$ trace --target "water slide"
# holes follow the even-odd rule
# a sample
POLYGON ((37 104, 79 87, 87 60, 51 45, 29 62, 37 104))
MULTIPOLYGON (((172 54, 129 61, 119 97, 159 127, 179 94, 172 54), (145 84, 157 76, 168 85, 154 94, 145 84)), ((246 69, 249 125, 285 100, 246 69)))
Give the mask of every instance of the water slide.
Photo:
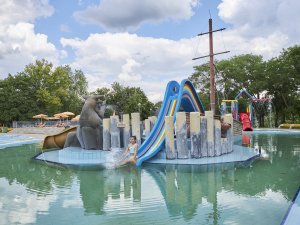
POLYGON ((204 113, 204 108, 192 84, 189 80, 183 80, 180 85, 175 81, 170 81, 167 86, 165 93, 164 99, 156 122, 154 127, 151 132, 147 138, 138 149, 136 166, 140 166, 144 161, 149 159, 156 155, 163 147, 165 142, 165 116, 173 116, 174 122, 176 121, 175 114, 179 111, 180 107, 186 112, 199 112, 204 113))
POLYGON ((241 126, 243 126, 242 130, 245 131, 253 131, 253 129, 251 125, 250 116, 249 118, 249 113, 239 113, 239 118, 243 125, 241 126))
POLYGON ((247 112, 239 113, 238 107, 238 103, 236 104, 235 113, 235 118, 239 120, 243 125, 243 131, 253 131, 252 124, 253 115, 252 110, 252 104, 254 97, 244 88, 243 87, 235 98, 235 100, 239 101, 238 100, 240 96, 244 95, 248 98, 250 102, 249 105, 249 109, 247 112))
POLYGON ((51 135, 46 136, 43 143, 43 147, 44 151, 46 149, 60 148, 61 150, 64 146, 65 141, 67 136, 69 132, 75 132, 77 128, 78 127, 70 127, 57 134, 51 135))

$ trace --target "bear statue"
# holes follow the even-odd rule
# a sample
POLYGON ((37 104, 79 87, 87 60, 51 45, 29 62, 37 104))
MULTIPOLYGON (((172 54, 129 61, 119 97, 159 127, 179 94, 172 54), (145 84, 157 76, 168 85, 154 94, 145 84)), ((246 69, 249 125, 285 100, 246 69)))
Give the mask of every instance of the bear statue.
POLYGON ((103 149, 103 134, 102 121, 106 107, 105 101, 100 100, 103 96, 96 95, 85 97, 84 96, 85 102, 80 115, 79 124, 76 132, 72 132, 68 133, 65 144, 64 143, 64 148, 72 146, 75 147, 80 147, 84 149, 90 150, 103 149))

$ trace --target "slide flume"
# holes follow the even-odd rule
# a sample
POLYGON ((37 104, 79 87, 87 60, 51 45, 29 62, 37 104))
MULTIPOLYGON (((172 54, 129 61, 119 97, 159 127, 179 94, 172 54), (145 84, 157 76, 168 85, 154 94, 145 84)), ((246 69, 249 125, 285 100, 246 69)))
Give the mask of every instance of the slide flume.
POLYGON ((239 113, 239 118, 243 125, 243 131, 253 131, 253 129, 251 125, 251 122, 249 117, 249 113, 239 113))
POLYGON ((199 112, 204 113, 204 108, 192 84, 189 80, 183 80, 180 85, 175 81, 170 81, 167 86, 163 102, 156 122, 154 127, 147 138, 138 149, 136 166, 140 166, 144 161, 149 159, 156 155, 163 147, 165 142, 165 116, 173 116, 174 122, 176 121, 176 113, 182 108, 186 112, 199 112))

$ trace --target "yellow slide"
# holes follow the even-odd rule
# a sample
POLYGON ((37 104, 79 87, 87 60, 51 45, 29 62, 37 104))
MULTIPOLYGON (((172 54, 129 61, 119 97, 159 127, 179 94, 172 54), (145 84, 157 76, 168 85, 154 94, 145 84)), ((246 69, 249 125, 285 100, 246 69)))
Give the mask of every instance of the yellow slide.
POLYGON ((43 145, 43 149, 61 148, 61 150, 64 146, 67 136, 69 132, 73 132, 77 130, 77 127, 70 127, 57 134, 53 135, 49 135, 45 137, 43 145))

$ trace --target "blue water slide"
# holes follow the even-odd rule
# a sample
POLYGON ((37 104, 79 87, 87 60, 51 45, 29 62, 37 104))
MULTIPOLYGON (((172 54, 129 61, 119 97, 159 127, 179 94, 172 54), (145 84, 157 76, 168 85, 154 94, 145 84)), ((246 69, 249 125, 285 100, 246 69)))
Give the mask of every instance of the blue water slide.
POLYGON ((164 145, 165 141, 165 116, 173 116, 175 123, 176 119, 176 113, 181 109, 186 112, 190 112, 199 111, 204 113, 204 108, 192 84, 189 80, 183 80, 180 85, 175 81, 170 81, 167 86, 165 93, 164 99, 155 125, 150 134, 140 147, 137 154, 137 161, 136 165, 139 166, 146 160, 151 158, 157 154, 161 150, 164 145))
POLYGON ((165 120, 164 122, 165 116, 169 114, 172 106, 176 100, 179 92, 180 87, 177 81, 170 81, 167 86, 161 108, 156 122, 148 137, 147 138, 138 149, 137 157, 138 159, 136 164, 139 166, 143 163, 142 162, 150 158, 156 154, 161 148, 163 144, 163 142, 159 141, 159 137, 163 136, 162 132, 164 132, 165 120), (157 146, 154 150, 153 146, 157 146))

